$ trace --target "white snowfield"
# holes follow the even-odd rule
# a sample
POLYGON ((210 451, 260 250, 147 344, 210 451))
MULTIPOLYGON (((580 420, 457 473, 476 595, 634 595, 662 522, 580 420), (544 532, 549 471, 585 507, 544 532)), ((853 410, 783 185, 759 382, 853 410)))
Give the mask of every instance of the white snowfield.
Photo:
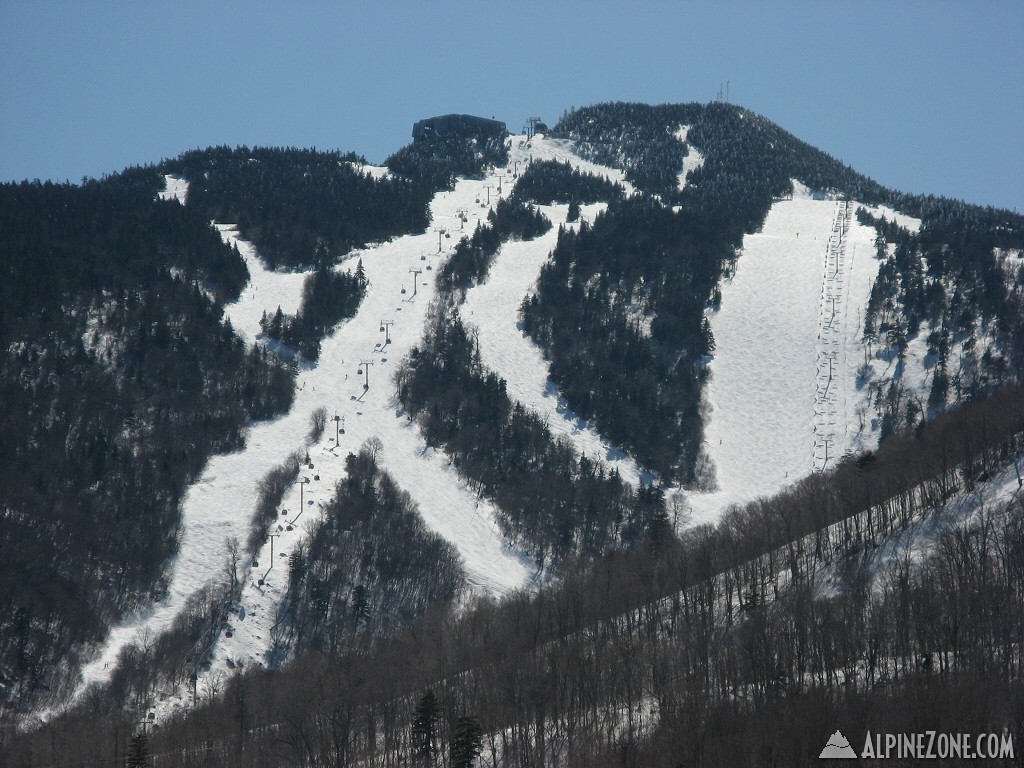
MULTIPOLYGON (((711 409, 705 427, 705 449, 716 467, 718 492, 689 494, 693 522, 712 522, 730 505, 773 494, 817 469, 824 469, 848 451, 874 448, 878 433, 867 406, 869 387, 858 387, 857 369, 864 362, 863 321, 871 286, 880 265, 875 256, 875 231, 858 223, 854 215, 859 203, 831 200, 795 182, 792 199, 775 201, 760 232, 745 236, 733 277, 723 283, 720 309, 709 314, 716 345, 705 396, 711 409)), ((868 209, 916 230, 920 222, 887 209, 868 209)))

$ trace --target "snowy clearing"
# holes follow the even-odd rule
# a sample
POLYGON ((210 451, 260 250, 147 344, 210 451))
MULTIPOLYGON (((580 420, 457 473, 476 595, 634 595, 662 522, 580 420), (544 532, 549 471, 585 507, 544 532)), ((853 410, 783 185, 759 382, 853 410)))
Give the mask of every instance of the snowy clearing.
MULTIPOLYGON (((842 265, 835 250, 827 263, 839 206, 847 206, 795 185, 793 199, 774 202, 761 231, 745 237, 733 277, 723 283, 721 308, 709 314, 717 346, 705 395, 710 409, 705 431, 706 451, 715 464, 719 491, 688 495, 694 522, 713 521, 728 506, 773 494, 815 470, 815 428, 829 428, 829 461, 849 451, 874 447, 878 439, 866 417, 867 389, 858 389, 857 370, 863 359, 863 316, 872 282, 877 273, 873 229, 859 225, 852 213, 858 204, 850 203, 843 236, 842 265), (822 399, 822 375, 828 383, 827 353, 832 359, 827 405, 822 399), (817 395, 819 417, 814 416, 817 395)), ((824 463, 825 443, 818 439, 819 469, 824 463)))
POLYGON ((682 125, 675 133, 676 138, 687 144, 688 150, 688 154, 684 157, 683 162, 682 169, 678 176, 678 189, 682 190, 685 186, 689 175, 695 170, 703 166, 705 158, 692 144, 688 144, 687 141, 690 126, 682 125))

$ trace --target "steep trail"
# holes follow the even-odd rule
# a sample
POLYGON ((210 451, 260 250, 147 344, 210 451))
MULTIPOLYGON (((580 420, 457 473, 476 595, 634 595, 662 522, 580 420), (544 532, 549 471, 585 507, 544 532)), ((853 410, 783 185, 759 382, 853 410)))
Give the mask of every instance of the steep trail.
MULTIPOLYGON (((457 209, 466 209, 481 192, 484 182, 463 180, 452 191, 439 193, 431 204, 432 228, 424 233, 402 237, 352 255, 340 268, 354 268, 360 257, 370 286, 357 314, 324 340, 318 365, 303 364, 298 377, 294 405, 284 417, 251 425, 242 451, 212 457, 199 479, 187 490, 183 504, 184 532, 165 599, 113 629, 96 658, 86 666, 76 696, 90 683, 108 679, 121 648, 143 635, 166 631, 192 594, 224 573, 228 539, 245 540, 255 506, 258 481, 295 450, 305 451, 311 414, 321 407, 344 420, 345 432, 336 446, 331 422, 320 441, 307 447, 314 466, 301 472, 310 482, 287 493, 281 507, 288 510, 275 541, 271 559, 269 537, 256 558, 259 566, 241 574, 245 588, 239 609, 231 616, 232 642, 215 650, 214 674, 224 671, 217 661, 235 657, 244 663, 262 663, 270 641, 270 627, 287 581, 286 559, 344 473, 344 456, 375 436, 382 442, 380 463, 415 500, 426 523, 455 545, 463 559, 472 588, 490 594, 502 594, 528 584, 533 577, 533 563, 509 547, 499 532, 492 506, 466 486, 444 456, 427 449, 418 430, 396 403, 391 376, 401 358, 419 341, 435 286, 431 273, 455 242, 440 230, 457 226, 457 209), (382 320, 389 320, 389 344, 380 330, 382 320), (364 390, 368 370, 370 387, 364 390)), ((278 274, 264 269, 250 248, 230 227, 221 226, 222 235, 236 243, 250 267, 251 279, 239 300, 225 310, 244 338, 254 339, 262 310, 297 307, 303 275, 278 274)))
POLYGON ((708 408, 704 446, 715 466, 719 491, 687 494, 693 522, 713 521, 729 506, 773 494, 824 465, 824 439, 829 439, 829 462, 850 450, 875 447, 878 434, 865 416, 868 388, 858 388, 857 369, 863 357, 863 313, 879 264, 873 257, 874 230, 859 224, 854 216, 858 203, 833 201, 794 182, 793 197, 774 202, 761 231, 745 236, 733 276, 723 282, 721 308, 709 314, 716 347, 705 392, 708 408), (843 232, 841 262, 838 236, 829 247, 837 226, 843 232), (843 220, 837 220, 837 205, 844 206, 843 220), (817 453, 817 431, 823 434, 817 453), (826 253, 831 261, 823 266, 826 253))
MULTIPOLYGON (((524 297, 534 290, 541 270, 556 243, 559 224, 575 230, 580 223, 566 223, 567 204, 537 207, 552 223, 551 230, 534 240, 506 242, 496 254, 486 280, 468 291, 461 313, 464 321, 477 328, 481 357, 486 366, 505 379, 509 395, 544 418, 552 434, 568 439, 580 453, 599 459, 617 470, 625 481, 635 485, 642 481, 651 482, 652 477, 619 447, 610 442, 592 425, 572 410, 549 377, 549 365, 541 350, 521 329, 519 307, 524 297)), ((568 142, 552 141, 538 134, 526 147, 525 137, 513 137, 511 161, 523 163, 532 154, 533 158, 569 162, 575 168, 621 182, 621 172, 584 161, 573 153, 568 142)), ((581 219, 591 221, 606 204, 581 205, 581 219)))

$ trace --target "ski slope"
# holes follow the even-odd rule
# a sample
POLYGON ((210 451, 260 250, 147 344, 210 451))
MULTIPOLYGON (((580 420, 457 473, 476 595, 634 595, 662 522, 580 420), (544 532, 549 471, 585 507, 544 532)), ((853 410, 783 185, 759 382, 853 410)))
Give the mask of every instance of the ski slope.
MULTIPOLYGON (((190 596, 212 580, 224 577, 227 539, 245 541, 261 478, 296 450, 305 450, 311 414, 321 407, 343 420, 345 430, 336 446, 334 424, 329 422, 322 439, 307 448, 313 465, 301 471, 309 482, 287 494, 281 507, 289 511, 268 533, 279 533, 270 558, 270 538, 255 558, 259 565, 241 574, 246 587, 231 620, 232 638, 222 636, 205 683, 213 686, 217 676, 239 663, 264 663, 271 643, 271 629, 287 580, 286 560, 344 473, 344 457, 372 437, 382 441, 379 463, 413 496, 427 525, 451 542, 462 557, 472 589, 497 596, 529 584, 535 575, 531 559, 509 547, 498 529, 493 507, 464 484, 444 456, 426 448, 418 430, 396 403, 392 376, 397 364, 420 339, 434 287, 432 271, 456 241, 438 231, 461 224, 455 211, 472 208, 485 182, 462 180, 453 191, 440 192, 431 204, 432 228, 422 234, 406 236, 354 254, 339 268, 354 268, 357 257, 362 260, 369 285, 356 317, 342 323, 323 343, 319 364, 301 366, 293 407, 281 418, 251 425, 242 451, 212 457, 199 479, 186 492, 182 509, 184 531, 165 600, 113 629, 99 654, 84 668, 78 694, 90 683, 108 679, 121 649, 144 634, 167 630, 190 596), (383 320, 391 322, 388 344, 380 328, 383 320)), ((250 283, 226 313, 244 338, 255 339, 262 310, 297 308, 303 275, 275 273, 264 269, 253 251, 232 228, 220 225, 221 235, 238 246, 250 268, 250 283)), ((183 189, 168 179, 168 190, 183 189)))
MULTIPOLYGON (((703 166, 704 162, 704 156, 692 144, 688 144, 688 154, 684 157, 682 169, 678 176, 678 189, 682 190, 686 185, 689 175, 695 170, 703 166)), ((676 132, 675 136, 684 143, 687 143, 690 126, 682 125, 676 132)))
POLYGON ((705 396, 710 410, 705 429, 705 449, 716 468, 718 491, 688 495, 694 522, 713 521, 726 507, 772 494, 850 451, 875 447, 878 436, 866 414, 867 388, 858 388, 857 370, 864 360, 863 319, 871 284, 877 274, 873 229, 859 224, 853 214, 859 204, 830 200, 795 183, 792 199, 775 201, 760 232, 745 236, 733 276, 722 284, 721 308, 709 315, 716 346, 705 396), (835 229, 842 208, 842 260, 838 256, 835 229))
MULTIPOLYGON (((461 314, 464 321, 477 328, 482 363, 506 380, 508 395, 543 417, 553 435, 568 439, 577 451, 617 469, 623 480, 635 485, 642 481, 651 482, 651 476, 620 448, 601 435, 588 421, 572 411, 549 377, 549 365, 540 349, 521 329, 519 307, 524 297, 533 291, 541 269, 556 244, 559 224, 575 230, 580 223, 566 223, 568 205, 536 206, 553 223, 551 230, 534 240, 505 242, 497 253, 485 281, 467 291, 461 314)), ((623 183, 622 172, 582 160, 571 150, 571 142, 549 140, 539 133, 528 143, 523 136, 513 136, 510 162, 526 163, 529 158, 568 162, 576 169, 623 183)), ((581 220, 591 220, 607 206, 601 203, 581 206, 581 220)))

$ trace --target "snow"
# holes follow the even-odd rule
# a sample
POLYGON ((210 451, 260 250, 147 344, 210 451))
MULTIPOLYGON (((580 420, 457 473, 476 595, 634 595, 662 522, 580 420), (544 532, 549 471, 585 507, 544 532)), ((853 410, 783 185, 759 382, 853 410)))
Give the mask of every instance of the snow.
POLYGON ((158 193, 159 198, 163 200, 176 200, 182 205, 186 204, 188 189, 188 182, 184 179, 168 174, 164 174, 165 186, 164 190, 158 193))
POLYGON ((522 158, 532 161, 553 161, 562 163, 569 161, 575 169, 601 177, 621 185, 627 194, 634 194, 634 188, 625 178, 625 171, 598 164, 584 159, 575 153, 573 140, 550 138, 543 134, 535 134, 531 140, 527 140, 525 136, 513 136, 510 156, 513 160, 522 158))
POLYGON ((234 330, 250 345, 262 334, 259 323, 264 311, 270 318, 279 306, 284 314, 296 314, 301 304, 303 285, 308 273, 276 271, 268 270, 252 244, 241 237, 235 225, 216 223, 215 227, 226 244, 236 246, 249 271, 250 279, 237 301, 225 308, 225 317, 230 320, 234 330))
MULTIPOLYGON (((879 264, 874 257, 874 229, 860 225, 853 215, 857 204, 851 202, 839 283, 828 278, 835 274, 836 260, 827 268, 826 257, 841 201, 828 200, 796 184, 793 199, 775 201, 760 232, 745 236, 733 277, 723 283, 721 308, 709 314, 716 345, 705 396, 710 410, 705 429, 705 449, 715 465, 719 490, 709 493, 693 493, 688 496, 694 523, 713 521, 728 506, 771 495, 815 470, 815 430, 830 429, 829 461, 849 451, 872 447, 878 442, 870 424, 861 425, 868 391, 857 387, 857 370, 863 359, 863 314, 879 264), (828 404, 821 403, 821 362, 827 352, 833 359, 828 404), (834 317, 831 298, 836 298, 834 317)), ((825 466, 823 441, 818 439, 818 470, 825 466)))
MULTIPOLYGON (((684 157, 682 169, 678 176, 678 189, 682 190, 685 186, 689 175, 695 170, 703 166, 705 158, 692 144, 688 144, 688 155, 684 157)), ((687 143, 690 126, 682 125, 676 131, 675 136, 684 143, 687 143)))
MULTIPOLYGON (((653 479, 635 461, 571 409, 549 377, 549 366, 540 348, 523 332, 519 317, 519 306, 526 295, 533 292, 542 267, 556 244, 559 223, 573 230, 580 225, 565 223, 568 205, 536 206, 552 223, 552 229, 531 241, 505 242, 495 257, 486 281, 467 292, 461 315, 465 322, 477 328, 482 361, 490 369, 506 380, 508 395, 543 417, 553 435, 568 439, 577 451, 617 469, 624 481, 634 484, 653 479)), ((622 182, 622 172, 586 161, 574 154, 570 142, 549 139, 536 134, 528 145, 524 137, 513 136, 510 162, 523 162, 532 154, 532 158, 568 162, 576 169, 622 182)), ((592 221, 606 204, 582 205, 580 219, 592 221)))
POLYGON ((390 175, 390 170, 385 166, 377 166, 368 164, 358 163, 354 165, 357 170, 375 179, 388 178, 390 175))
MULTIPOLYGON (((199 479, 186 492, 183 504, 184 531, 165 600, 113 629, 96 658, 84 668, 79 694, 89 682, 108 680, 120 649, 144 633, 167 630, 191 594, 224 573, 227 539, 245 540, 255 505, 259 480, 294 451, 304 449, 311 414, 321 406, 343 418, 345 431, 336 447, 331 421, 320 441, 308 449, 314 467, 301 472, 311 482, 286 494, 281 507, 289 511, 274 545, 274 559, 269 558, 269 539, 256 557, 261 566, 241 575, 245 587, 240 605, 231 617, 232 639, 222 635, 214 653, 214 664, 200 683, 209 686, 233 664, 266 663, 272 627, 287 580, 286 560, 344 474, 344 456, 374 437, 383 443, 378 461, 415 500, 426 523, 455 546, 464 563, 472 589, 497 596, 530 584, 536 568, 527 556, 509 547, 497 526, 494 507, 465 485, 445 457, 427 448, 418 430, 395 400, 392 376, 399 362, 420 338, 434 290, 433 271, 422 271, 414 291, 410 269, 436 268, 456 240, 438 237, 437 228, 455 229, 458 209, 470 210, 471 221, 480 215, 474 200, 484 192, 483 181, 462 180, 449 192, 438 193, 431 205, 432 228, 422 234, 406 236, 352 255, 344 266, 353 267, 360 257, 370 286, 358 312, 324 341, 318 365, 304 366, 298 377, 295 401, 289 412, 278 419, 252 424, 241 451, 212 457, 199 479), (385 344, 380 322, 390 319, 390 344, 385 344), (361 360, 372 363, 359 376, 361 360), (368 369, 369 389, 362 386, 368 369)), ((223 237, 237 244, 250 269, 250 282, 237 302, 225 308, 235 327, 248 341, 256 337, 260 313, 280 305, 285 313, 296 309, 303 276, 266 271, 254 251, 230 226, 218 225, 223 237)), ((164 713, 185 703, 173 695, 160 708, 164 713)))
MULTIPOLYGON (((618 447, 612 444, 584 419, 572 411, 549 377, 549 365, 540 349, 523 331, 517 314, 523 298, 534 289, 540 270, 557 240, 557 224, 564 222, 568 205, 538 206, 554 225, 548 233, 534 240, 506 243, 497 254, 486 282, 469 290, 461 314, 466 324, 477 327, 482 362, 506 381, 508 395, 542 416, 553 435, 567 438, 580 453, 605 461, 610 468, 615 467, 626 482, 638 484, 642 476, 649 483, 651 478, 618 447)), ((603 205, 581 206, 581 215, 592 218, 603 205)))

